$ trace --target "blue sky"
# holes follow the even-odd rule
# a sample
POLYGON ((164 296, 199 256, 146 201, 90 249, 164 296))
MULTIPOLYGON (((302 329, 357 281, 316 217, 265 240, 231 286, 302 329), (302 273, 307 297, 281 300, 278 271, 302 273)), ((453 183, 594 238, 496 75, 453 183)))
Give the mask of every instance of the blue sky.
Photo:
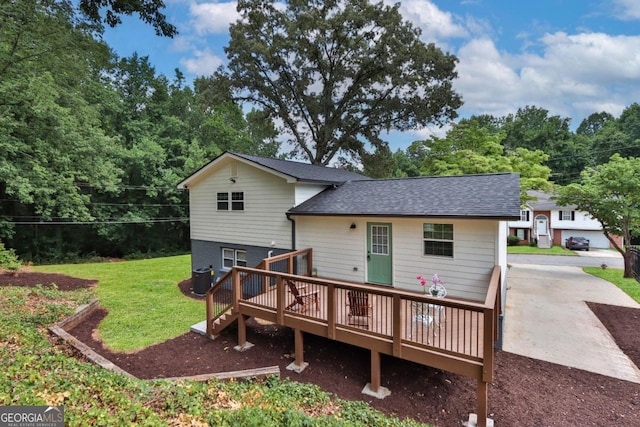
MULTIPOLYGON (((590 113, 606 111, 617 117, 627 105, 640 101, 640 0, 542 0, 530 1, 508 0, 468 0, 444 1, 408 0, 401 2, 400 10, 404 17, 422 30, 422 37, 425 42, 434 42, 442 49, 459 57, 455 89, 463 96, 464 106, 458 111, 461 117, 485 113, 501 116, 516 112, 518 108, 530 105, 545 108, 553 115, 572 118, 572 127, 577 127, 590 113)), ((147 57, 158 72, 172 78, 177 67, 190 79, 209 74, 227 61, 223 50, 228 41, 228 25, 238 18, 234 2, 205 0, 165 0, 167 17, 181 33, 173 39, 156 37, 152 28, 133 18, 124 19, 124 25, 105 31, 104 40, 121 56, 129 56, 134 52, 147 57)), ((442 130, 428 128, 402 135, 391 135, 393 148, 404 148, 410 142, 433 134, 442 135, 442 130)))

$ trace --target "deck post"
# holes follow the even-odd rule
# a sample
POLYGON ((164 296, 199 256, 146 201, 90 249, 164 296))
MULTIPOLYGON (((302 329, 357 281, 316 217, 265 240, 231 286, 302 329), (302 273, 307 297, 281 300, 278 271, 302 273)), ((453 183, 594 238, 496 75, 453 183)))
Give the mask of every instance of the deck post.
POLYGON ((238 346, 241 347, 245 345, 246 341, 246 319, 244 315, 240 314, 238 317, 238 346))
POLYGON ((381 371, 380 354, 378 351, 371 350, 371 391, 378 393, 380 386, 381 376, 380 369, 381 371))
POLYGON ((286 293, 285 288, 283 277, 279 274, 276 278, 277 299, 276 304, 277 313, 276 314, 277 323, 281 325, 284 324, 284 313, 286 293))
POLYGON ((296 328, 294 331, 295 360, 285 368, 294 372, 301 373, 309 364, 304 362, 303 341, 303 331, 296 328))
POLYGON ((487 427, 488 407, 488 383, 483 381, 482 379, 478 379, 477 394, 477 427, 487 427))
POLYGON ((393 333, 393 356, 402 358, 402 316, 402 298, 398 295, 393 295, 392 323, 393 333))
POLYGON ((212 337, 213 333, 213 327, 212 323, 213 315, 213 308, 214 304, 213 297, 213 292, 207 291, 205 296, 206 304, 206 333, 208 337, 212 337))
POLYGON ((375 397, 379 399, 383 399, 391 394, 390 390, 385 387, 381 386, 381 378, 380 373, 381 369, 380 356, 380 352, 371 349, 371 379, 370 383, 367 383, 361 393, 371 396, 375 397))
POLYGON ((239 301, 242 297, 242 286, 240 272, 235 266, 232 270, 232 291, 233 305, 235 310, 238 311, 239 309, 239 301))
POLYGON ((326 305, 327 309, 327 321, 328 325, 327 332, 327 337, 330 339, 335 340, 336 332, 336 317, 339 311, 336 310, 336 300, 335 296, 336 292, 336 288, 334 284, 329 284, 327 287, 327 301, 326 305))
POLYGON ((240 314, 238 317, 238 345, 234 347, 235 350, 242 352, 247 350, 253 347, 254 345, 246 340, 246 324, 247 316, 240 314))

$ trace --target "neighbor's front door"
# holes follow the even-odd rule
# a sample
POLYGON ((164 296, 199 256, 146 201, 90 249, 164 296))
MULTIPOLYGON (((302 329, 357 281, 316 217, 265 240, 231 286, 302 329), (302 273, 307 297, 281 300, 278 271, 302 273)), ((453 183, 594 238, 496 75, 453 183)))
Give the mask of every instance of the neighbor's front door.
POLYGON ((546 216, 542 215, 538 215, 536 218, 537 226, 537 234, 540 235, 544 235, 548 234, 548 222, 546 216))
POLYGON ((392 285, 392 249, 391 224, 385 223, 368 223, 367 240, 367 254, 368 276, 367 281, 373 283, 387 285, 392 285))

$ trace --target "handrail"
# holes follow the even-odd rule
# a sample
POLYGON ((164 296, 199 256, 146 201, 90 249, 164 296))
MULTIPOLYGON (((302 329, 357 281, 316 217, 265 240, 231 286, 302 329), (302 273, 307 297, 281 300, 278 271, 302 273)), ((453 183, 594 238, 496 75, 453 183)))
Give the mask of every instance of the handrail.
MULTIPOLYGON (((476 311, 481 311, 486 308, 492 308, 493 305, 486 302, 480 302, 452 297, 448 297, 445 299, 435 297, 428 294, 424 294, 392 288, 342 281, 333 279, 309 277, 304 277, 304 281, 308 283, 320 285, 332 285, 348 289, 368 291, 376 294, 389 296, 398 295, 404 299, 408 299, 428 303, 435 303, 449 306, 455 308, 472 308, 476 311)), ((234 267, 240 271, 251 274, 264 274, 274 278, 280 276, 284 279, 296 280, 301 279, 300 275, 278 272, 247 267, 234 267)))
MULTIPOLYGON (((233 270, 232 268, 211 287, 205 292, 206 316, 206 323, 207 335, 213 336, 213 323, 234 307, 237 303, 237 299, 241 299, 241 295, 237 298, 233 298, 228 301, 219 300, 214 302, 214 295, 221 292, 223 286, 233 279, 233 270), (220 306, 217 311, 214 308, 217 301, 220 306)), ((303 255, 307 255, 309 260, 307 264, 307 274, 310 274, 311 249, 304 249, 283 254, 263 259, 253 270, 265 271, 269 269, 270 265, 276 262, 283 260, 288 259, 287 270, 293 273, 293 264, 292 260, 297 256, 303 255)), ((240 290, 242 286, 249 277, 249 275, 240 278, 240 290)))

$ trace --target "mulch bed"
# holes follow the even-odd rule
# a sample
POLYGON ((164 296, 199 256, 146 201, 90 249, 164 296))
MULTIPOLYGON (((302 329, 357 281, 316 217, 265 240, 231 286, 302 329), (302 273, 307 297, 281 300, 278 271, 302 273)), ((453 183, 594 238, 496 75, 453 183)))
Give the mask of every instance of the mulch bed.
MULTIPOLYGON (((248 321, 247 339, 256 347, 241 353, 232 349, 238 340, 232 328, 213 341, 191 332, 134 353, 114 353, 105 348, 94 333, 106 311, 99 308, 82 324, 70 331, 76 337, 125 370, 140 378, 170 377, 231 371, 278 365, 281 369, 281 376, 297 381, 317 384, 323 389, 344 399, 365 401, 383 412, 441 426, 459 426, 475 408, 476 382, 464 377, 388 356, 382 357, 382 384, 393 393, 382 401, 360 393, 369 379, 369 351, 305 333, 304 352, 309 366, 300 375, 286 370, 286 366, 293 361, 293 334, 291 329, 248 321)), ((489 389, 489 410, 497 425, 505 426, 522 425, 530 426, 605 425, 625 426, 640 425, 640 385, 497 350, 495 378, 489 389)), ((594 312, 609 329, 621 348, 638 364, 637 351, 640 347, 640 310, 590 303, 594 312)), ((188 280, 180 283, 181 289, 189 298, 203 299, 191 294, 188 280)))

